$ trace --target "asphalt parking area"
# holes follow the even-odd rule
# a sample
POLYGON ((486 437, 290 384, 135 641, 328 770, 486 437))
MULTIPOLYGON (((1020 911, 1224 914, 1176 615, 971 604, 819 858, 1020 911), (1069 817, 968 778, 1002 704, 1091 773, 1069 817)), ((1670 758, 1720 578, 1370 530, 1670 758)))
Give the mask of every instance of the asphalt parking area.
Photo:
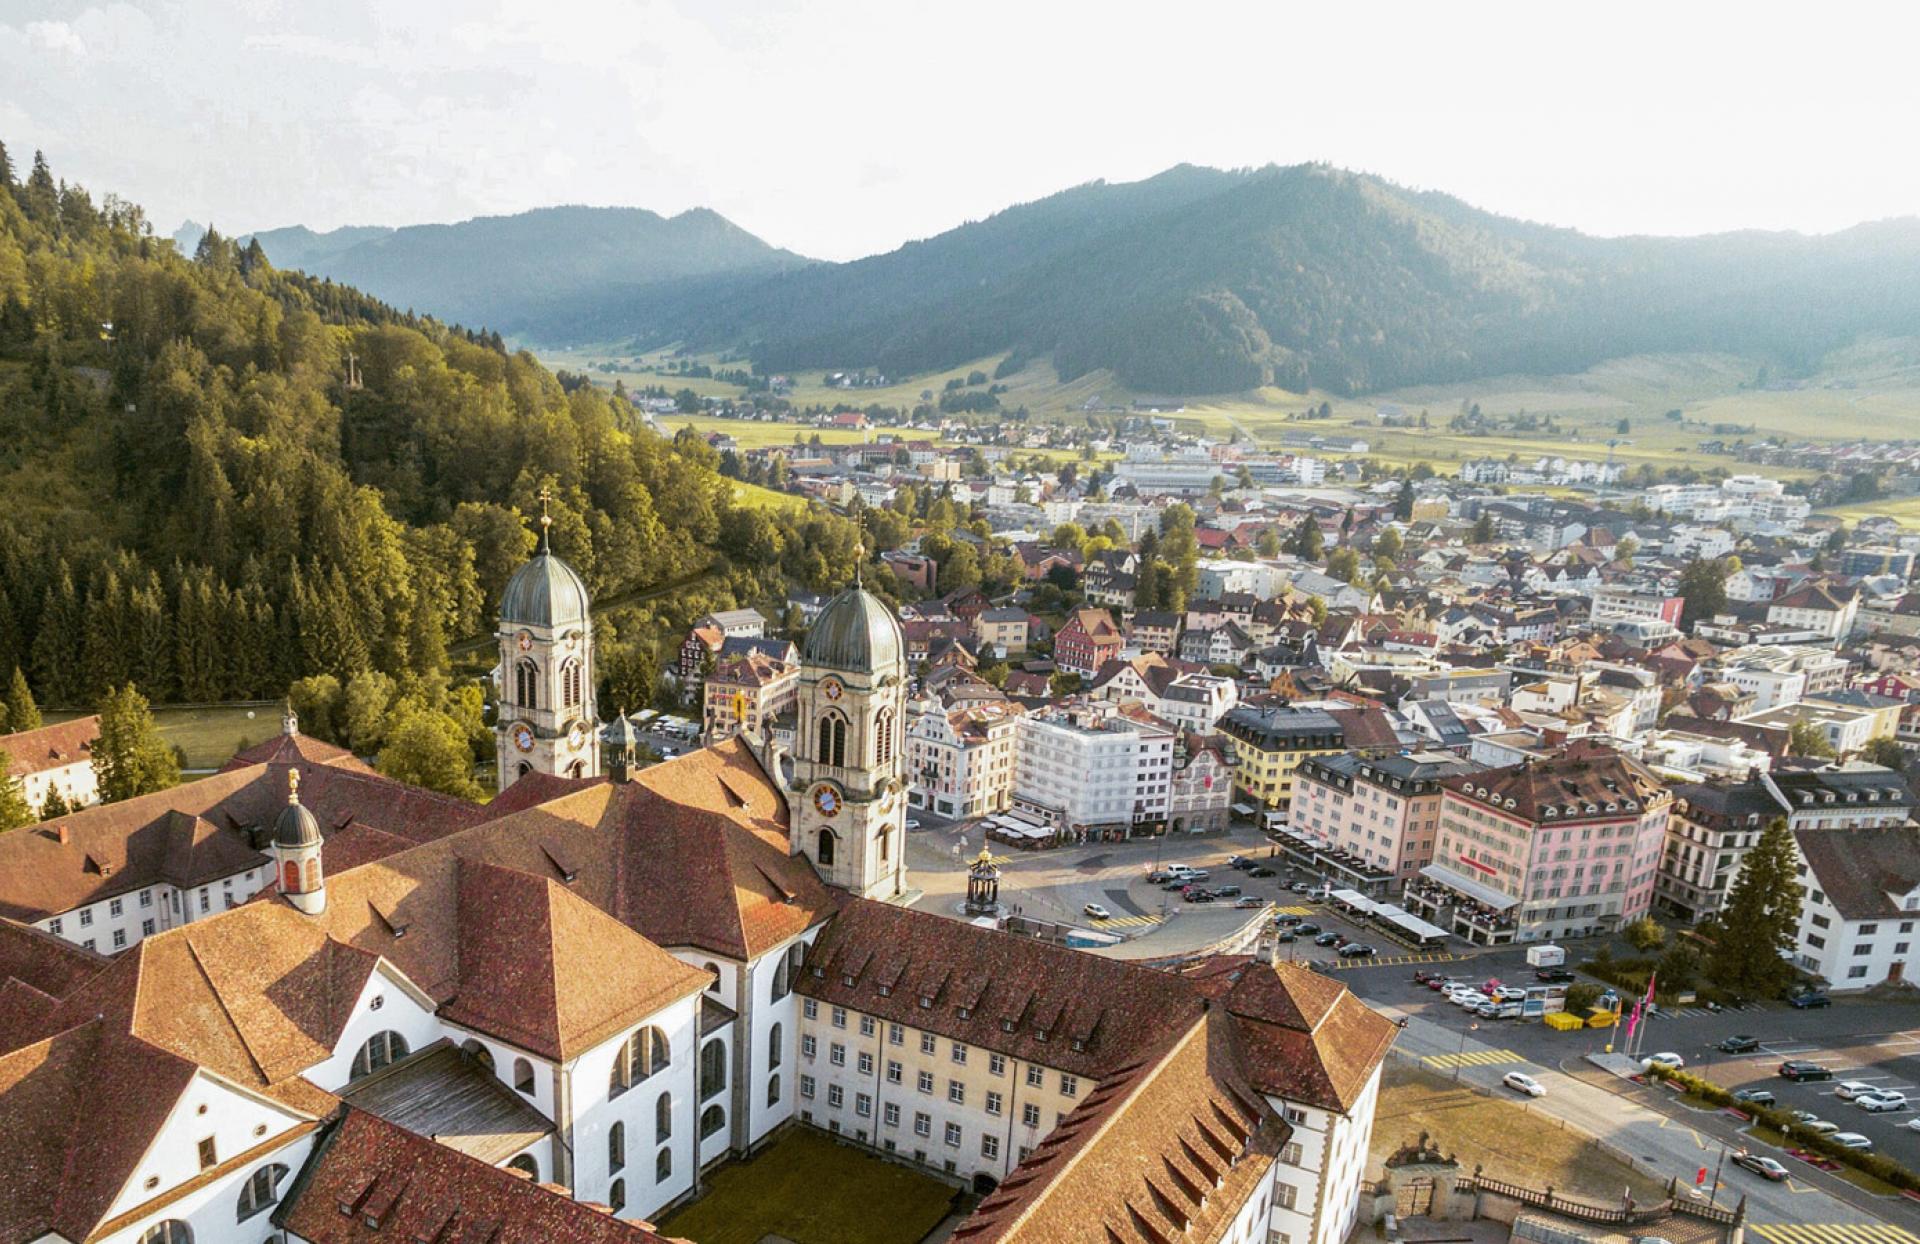
MULTIPOLYGON (((1920 1027, 1873 1033, 1827 1033, 1850 1024, 1814 1021, 1802 1031, 1769 1035, 1765 1020, 1754 1026, 1761 1047, 1750 1055, 1726 1055, 1706 1046, 1696 1057, 1682 1046, 1675 1046, 1689 1059, 1689 1068, 1726 1087, 1762 1089, 1774 1093, 1777 1108, 1807 1112, 1846 1131, 1858 1132, 1872 1141, 1874 1149, 1912 1168, 1920 1169, 1920 1134, 1907 1126, 1920 1115, 1913 1107, 1871 1113, 1836 1095, 1836 1087, 1845 1082, 1861 1083, 1877 1090, 1901 1092, 1920 1104, 1920 1027), (1815 1063, 1833 1072, 1832 1080, 1791 1081, 1777 1075, 1780 1064, 1788 1059, 1815 1063)), ((1796 1029, 1807 1022, 1793 1011, 1774 1011, 1767 1018, 1801 1020, 1796 1029)))

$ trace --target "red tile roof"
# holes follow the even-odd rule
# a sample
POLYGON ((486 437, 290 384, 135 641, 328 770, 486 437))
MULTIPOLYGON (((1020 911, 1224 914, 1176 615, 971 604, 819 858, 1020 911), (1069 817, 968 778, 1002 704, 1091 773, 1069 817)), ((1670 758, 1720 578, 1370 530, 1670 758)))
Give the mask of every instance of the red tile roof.
POLYGON ((222 772, 254 765, 271 763, 336 766, 362 773, 376 772, 346 749, 296 732, 290 735, 283 731, 260 743, 237 752, 222 768, 222 772))
POLYGON ((0 750, 11 758, 11 775, 18 777, 91 761, 91 746, 99 734, 97 715, 90 715, 32 730, 0 736, 0 750))
POLYGON ((313 1161, 290 1188, 272 1222, 312 1244, 356 1244, 361 1241, 390 1241, 403 1244, 431 1241, 496 1244, 660 1244, 662 1238, 642 1224, 623 1221, 509 1171, 468 1156, 351 1107, 321 1141, 313 1161))

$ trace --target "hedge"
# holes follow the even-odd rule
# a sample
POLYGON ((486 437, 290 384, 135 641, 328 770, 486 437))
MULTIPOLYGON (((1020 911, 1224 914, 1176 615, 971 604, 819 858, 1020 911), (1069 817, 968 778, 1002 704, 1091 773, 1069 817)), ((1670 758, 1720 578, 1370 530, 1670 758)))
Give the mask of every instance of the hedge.
MULTIPOLYGON (((1801 1133, 1793 1134, 1793 1144, 1800 1149, 1815 1152, 1903 1190, 1920 1191, 1920 1175, 1881 1153, 1851 1149, 1835 1143, 1828 1137, 1801 1133)), ((1758 1123, 1784 1135, 1801 1126, 1786 1110, 1736 1101, 1731 1092, 1723 1086, 1686 1071, 1666 1068, 1655 1064, 1646 1070, 1655 1079, 1670 1081, 1687 1092, 1717 1106, 1735 1108, 1750 1115, 1758 1123)))

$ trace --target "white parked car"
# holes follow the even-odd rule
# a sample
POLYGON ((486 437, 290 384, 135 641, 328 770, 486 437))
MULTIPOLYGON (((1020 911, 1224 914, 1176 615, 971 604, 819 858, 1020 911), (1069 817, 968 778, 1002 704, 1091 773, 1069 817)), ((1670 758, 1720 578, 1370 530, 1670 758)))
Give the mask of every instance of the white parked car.
POLYGON ((1521 987, 1504 985, 1495 989, 1491 996, 1494 1000, 1503 1002, 1512 1001, 1524 1001, 1527 991, 1521 987))
POLYGON ((1876 1092, 1875 1086, 1869 1083, 1858 1081, 1845 1081, 1837 1084, 1832 1093, 1842 1100, 1852 1100, 1860 1096, 1876 1092))
POLYGON ((1828 1137, 1832 1142, 1847 1148, 1857 1150, 1870 1150, 1873 1146, 1871 1140, 1862 1134, 1855 1132, 1838 1132, 1828 1137))
POLYGON ((1107 920, 1111 918, 1111 913, 1103 905, 1096 903, 1089 903, 1084 906, 1083 911, 1085 915, 1094 920, 1107 920))
POLYGON ((1908 1099, 1904 1093, 1892 1090, 1879 1090, 1858 1095, 1852 1100, 1855 1106, 1873 1113, 1902 1110, 1908 1107, 1908 1099))
POLYGON ((1668 1051, 1656 1053, 1644 1059, 1642 1063, 1643 1069, 1649 1069, 1655 1066, 1659 1066, 1672 1070, 1677 1070, 1685 1068, 1685 1061, 1678 1053, 1668 1051))
POLYGON ((1800 1130, 1819 1136, 1832 1136, 1840 1130, 1838 1125, 1818 1118, 1802 1122, 1799 1126, 1800 1130))
POLYGON ((1546 1090, 1536 1079, 1524 1073, 1516 1071, 1505 1074, 1502 1081, 1505 1086, 1532 1097, 1544 1096, 1546 1090))
POLYGON ((1920 1115, 1908 1120, 1904 1126, 1909 1130, 1920 1132, 1920 1115))
POLYGON ((1484 995, 1475 990, 1466 990, 1449 995, 1449 1000, 1455 1004, 1467 1009, 1476 1008, 1489 1000, 1484 995))

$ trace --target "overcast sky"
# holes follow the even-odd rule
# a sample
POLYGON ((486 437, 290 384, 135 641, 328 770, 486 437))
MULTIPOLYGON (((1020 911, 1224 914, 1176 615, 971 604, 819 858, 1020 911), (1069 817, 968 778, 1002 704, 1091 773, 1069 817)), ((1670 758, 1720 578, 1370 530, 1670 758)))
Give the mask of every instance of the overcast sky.
POLYGON ((1057 3, 1052 0, 460 0, 5 0, 0 5, 0 135, 21 164, 43 147, 60 175, 142 202, 162 233, 189 216, 227 229, 443 221, 569 202, 644 206, 666 213, 708 205, 773 243, 828 259, 870 254, 1088 179, 1134 180, 1181 161, 1227 166, 1321 160, 1456 194, 1491 210, 1602 233, 1686 233, 1752 227, 1829 231, 1863 220, 1920 212, 1920 162, 1912 158, 1920 79, 1911 67, 1912 20, 1856 5, 1639 4, 1345 3, 1057 3))

